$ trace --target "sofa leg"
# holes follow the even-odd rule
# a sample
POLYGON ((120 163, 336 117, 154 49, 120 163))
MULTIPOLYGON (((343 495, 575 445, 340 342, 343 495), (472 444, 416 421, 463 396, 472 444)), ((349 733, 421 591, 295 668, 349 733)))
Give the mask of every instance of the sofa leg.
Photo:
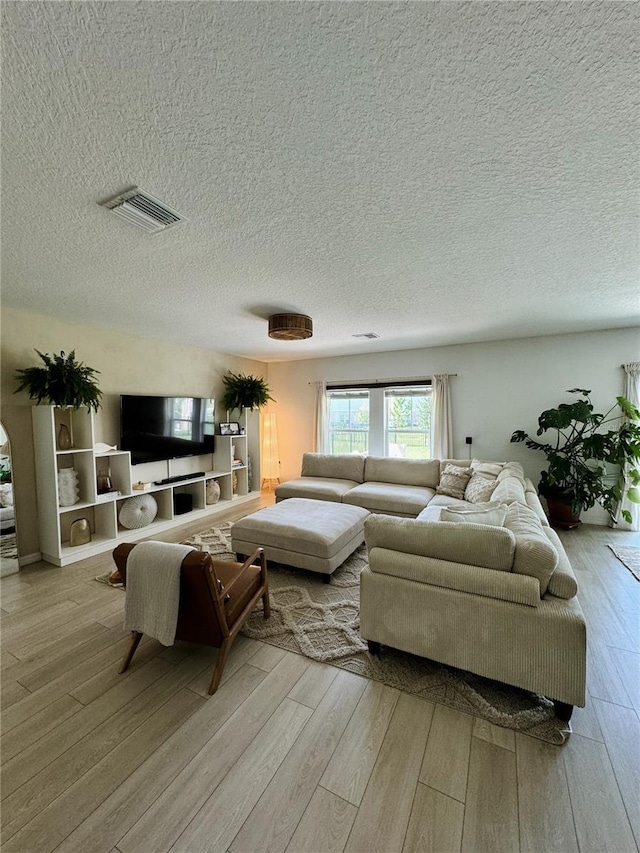
POLYGON ((331 580, 331 574, 323 573, 322 575, 322 579, 325 584, 329 584, 331 580))
POLYGON ((379 656, 381 651, 381 646, 379 642, 370 640, 367 640, 368 650, 371 655, 379 656))
POLYGON ((557 700, 553 700, 554 707, 556 715, 561 721, 565 722, 569 722, 573 712, 574 706, 557 700))

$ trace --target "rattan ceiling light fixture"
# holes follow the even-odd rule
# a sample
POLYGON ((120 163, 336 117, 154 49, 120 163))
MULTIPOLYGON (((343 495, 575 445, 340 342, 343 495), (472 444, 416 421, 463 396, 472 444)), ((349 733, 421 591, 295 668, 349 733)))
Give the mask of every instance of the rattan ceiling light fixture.
POLYGON ((293 313, 281 313, 270 316, 268 322, 268 333, 269 337, 279 340, 286 340, 290 341, 307 339, 313 336, 313 321, 309 316, 293 313))

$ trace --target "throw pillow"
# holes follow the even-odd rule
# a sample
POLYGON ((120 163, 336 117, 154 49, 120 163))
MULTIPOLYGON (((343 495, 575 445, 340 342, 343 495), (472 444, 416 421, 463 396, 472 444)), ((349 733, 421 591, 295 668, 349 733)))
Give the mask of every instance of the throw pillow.
POLYGON ((470 503, 474 503, 486 502, 490 500, 497 482, 493 479, 487 479, 482 475, 477 475, 473 474, 466 487, 464 495, 464 499, 470 503))
POLYGON ((464 468, 452 465, 447 465, 442 473, 439 484, 436 489, 436 493, 453 497, 463 501, 466 487, 472 475, 471 468, 464 468))
POLYGON ((120 524, 125 528, 131 530, 141 528, 146 526, 152 522, 156 516, 158 509, 157 503, 153 496, 148 494, 131 497, 122 503, 118 516, 120 524))
POLYGON ((507 513, 507 505, 495 502, 490 502, 470 507, 459 505, 443 507, 440 517, 440 521, 457 522, 463 522, 488 525, 502 527, 507 513))

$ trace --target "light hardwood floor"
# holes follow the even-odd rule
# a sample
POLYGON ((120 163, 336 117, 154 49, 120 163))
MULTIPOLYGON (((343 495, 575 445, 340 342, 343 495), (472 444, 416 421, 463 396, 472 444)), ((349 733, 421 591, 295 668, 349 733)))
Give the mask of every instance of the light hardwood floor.
MULTIPOLYGON (((564 747, 555 747, 348 673, 240 636, 226 667, 223 684, 213 698, 206 691, 217 651, 180 644, 169 649, 145 637, 127 674, 116 674, 128 638, 121 628, 124 594, 92 580, 112 567, 110 554, 60 569, 38 563, 0 582, 2 622, 2 853, 173 853, 297 851, 316 853, 531 851, 637 853, 640 836, 640 585, 607 548, 609 541, 640 546, 640 536, 587 526, 561 535, 577 573, 589 632, 588 706, 573 713, 573 733, 564 747)), ((185 528, 172 534, 175 539, 195 531, 185 528)))

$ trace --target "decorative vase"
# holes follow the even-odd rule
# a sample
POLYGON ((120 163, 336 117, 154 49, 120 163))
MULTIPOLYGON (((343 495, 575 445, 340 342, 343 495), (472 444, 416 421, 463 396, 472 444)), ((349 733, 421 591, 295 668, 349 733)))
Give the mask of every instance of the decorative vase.
POLYGON ((206 504, 210 505, 214 504, 218 502, 220 497, 220 487, 218 482, 213 479, 209 479, 206 484, 206 504))
POLYGON ((58 431, 57 438, 57 444, 58 450, 67 450, 71 449, 72 445, 70 432, 68 427, 65 423, 61 423, 58 431))
POLYGON ((113 490, 112 485, 110 468, 108 464, 104 465, 104 463, 99 466, 97 477, 97 494, 107 494, 113 490))
POLYGON ((78 473, 74 468, 63 468, 58 471, 58 498, 60 506, 69 506, 73 505, 79 501, 78 473))
POLYGON ((70 546, 77 546, 91 542, 91 533, 88 519, 84 518, 80 518, 73 522, 70 527, 70 538, 69 542, 70 546))

